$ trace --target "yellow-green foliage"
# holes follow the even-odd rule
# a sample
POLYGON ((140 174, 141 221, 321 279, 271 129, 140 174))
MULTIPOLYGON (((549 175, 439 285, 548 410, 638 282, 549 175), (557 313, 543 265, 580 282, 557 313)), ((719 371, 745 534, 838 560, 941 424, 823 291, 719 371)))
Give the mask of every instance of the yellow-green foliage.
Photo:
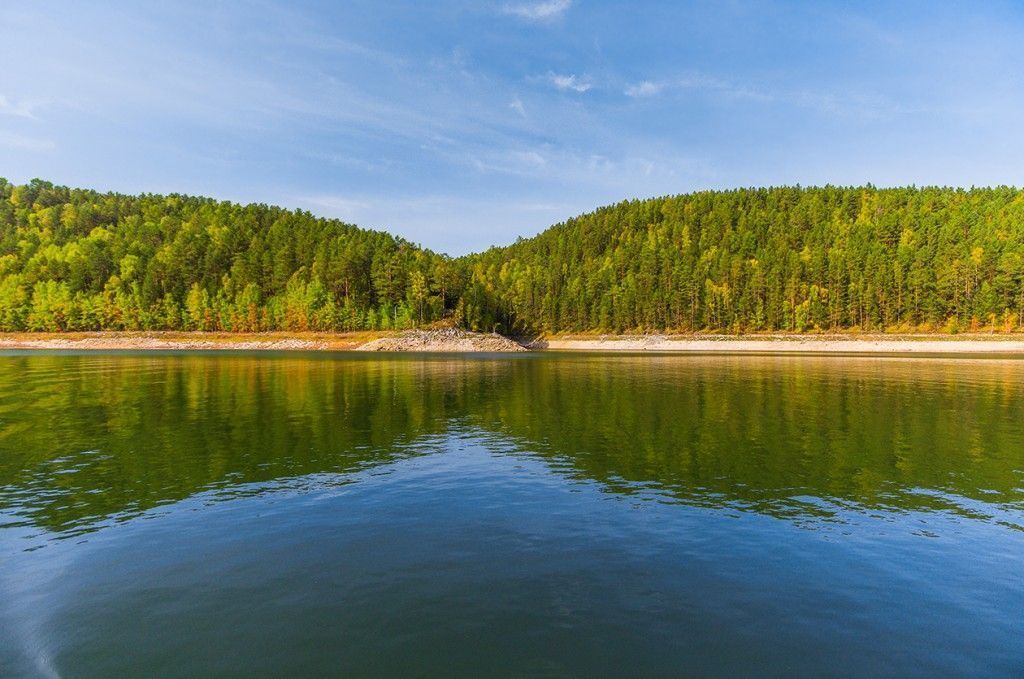
POLYGON ((19 187, 0 179, 0 330, 183 329, 246 331, 404 328, 445 319, 475 329, 520 332, 663 330, 800 331, 851 329, 1018 330, 1024 322, 1024 192, 1005 187, 987 189, 842 187, 745 189, 624 202, 566 221, 531 239, 454 260, 385 234, 296 211, 260 205, 241 205, 187 196, 129 196, 68 189, 37 180, 19 187))

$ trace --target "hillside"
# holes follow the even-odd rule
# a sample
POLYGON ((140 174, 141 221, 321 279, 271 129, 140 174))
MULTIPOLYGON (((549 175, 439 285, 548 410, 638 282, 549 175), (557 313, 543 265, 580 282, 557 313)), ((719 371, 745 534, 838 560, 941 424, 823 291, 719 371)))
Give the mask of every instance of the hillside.
POLYGON ((544 332, 657 330, 788 331, 855 329, 953 330, 984 327, 1006 329, 1021 327, 1024 308, 1024 191, 1003 187, 991 189, 907 188, 891 189, 826 187, 750 189, 702 193, 619 203, 557 225, 534 238, 472 258, 473 277, 487 285, 494 299, 500 300, 504 316, 544 332))
POLYGON ((136 330, 313 331, 409 328, 443 320, 474 329, 510 332, 743 331, 1020 329, 1024 321, 1024 192, 1004 187, 989 189, 835 187, 744 189, 623 202, 568 221, 515 244, 454 260, 386 234, 297 211, 261 205, 241 205, 187 196, 128 196, 61 187, 37 180, 19 187, 0 179, 0 331, 136 330))
POLYGON ((37 180, 23 187, 0 180, 0 330, 174 329, 248 331, 269 330, 346 330, 406 327, 451 315, 463 292, 452 260, 383 233, 365 230, 338 221, 264 205, 240 205, 186 196, 129 196, 68 189, 37 180))

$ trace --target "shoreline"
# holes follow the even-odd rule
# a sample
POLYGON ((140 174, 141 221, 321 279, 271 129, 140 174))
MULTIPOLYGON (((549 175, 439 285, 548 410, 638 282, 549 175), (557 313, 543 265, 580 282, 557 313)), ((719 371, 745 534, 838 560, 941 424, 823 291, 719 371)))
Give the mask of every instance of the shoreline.
POLYGON ((349 333, 289 333, 285 332, 245 333, 166 331, 92 331, 88 332, 49 333, 20 332, 16 333, 0 333, 0 350, 73 350, 106 351, 126 350, 131 351, 202 351, 217 350, 258 351, 351 351, 384 333, 355 332, 349 333))
MULTIPOLYGON (((566 335, 546 337, 520 343, 526 350, 609 353, 773 354, 882 354, 901 355, 912 354, 951 355, 1020 354, 1024 359, 1024 333, 947 335, 929 334, 840 334, 804 335, 772 334, 743 336, 699 334, 677 335, 566 335)), ((524 351, 509 340, 506 348, 495 342, 496 336, 471 333, 448 333, 433 331, 430 342, 408 341, 410 337, 417 339, 431 331, 397 332, 393 331, 325 333, 294 333, 282 332, 248 333, 153 331, 127 331, 123 332, 0 333, 0 350, 169 351, 208 351, 219 350, 252 351, 421 351, 431 353, 465 353, 481 351, 524 351)))
POLYGON ((540 339, 526 346, 537 350, 550 351, 637 352, 709 354, 796 354, 813 355, 826 354, 849 355, 951 355, 1020 354, 1024 359, 1024 334, 992 335, 948 335, 926 334, 885 335, 879 334, 817 335, 692 335, 631 335, 597 337, 565 336, 540 339))

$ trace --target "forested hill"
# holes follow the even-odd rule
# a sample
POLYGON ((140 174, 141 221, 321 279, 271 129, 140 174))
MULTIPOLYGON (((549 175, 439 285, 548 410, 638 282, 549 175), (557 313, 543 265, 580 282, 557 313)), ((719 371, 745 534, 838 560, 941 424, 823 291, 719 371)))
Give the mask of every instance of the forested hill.
POLYGON ((384 233, 365 230, 337 221, 264 205, 239 205, 197 197, 147 195, 129 196, 68 189, 37 180, 19 187, 0 179, 0 328, 7 330, 174 329, 253 331, 268 329, 319 330, 405 327, 450 315, 463 292, 456 285, 458 267, 450 260, 384 233))
POLYGON ((509 315, 544 331, 706 329, 729 331, 842 329, 887 330, 1017 329, 1024 325, 1024 190, 1002 187, 992 189, 795 187, 708 192, 620 203, 574 219, 508 247, 494 249, 473 258, 474 278, 486 283, 509 315))
POLYGON ((65 188, 37 180, 19 187, 0 179, 0 330, 189 329, 244 331, 406 328, 442 320, 480 329, 512 332, 716 330, 729 331, 844 329, 1020 329, 1024 322, 1024 192, 1010 188, 980 189, 771 188, 699 193, 617 204, 560 224, 531 239, 455 260, 391 236, 298 211, 183 196, 128 196, 65 188))

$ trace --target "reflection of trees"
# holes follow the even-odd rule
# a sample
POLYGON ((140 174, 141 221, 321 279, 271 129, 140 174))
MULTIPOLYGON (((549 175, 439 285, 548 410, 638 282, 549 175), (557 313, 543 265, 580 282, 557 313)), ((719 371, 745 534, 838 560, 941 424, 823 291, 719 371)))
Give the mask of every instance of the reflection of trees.
POLYGON ((785 500, 800 496, 906 509, 949 508, 947 493, 986 503, 1021 501, 1024 432, 1014 423, 1024 404, 1024 393, 1018 385, 1024 365, 1002 362, 954 363, 868 359, 645 357, 604 362, 583 358, 526 362, 504 396, 480 407, 481 427, 498 428, 564 469, 624 492, 652 487, 689 503, 708 504, 738 503, 747 507, 779 514, 810 510, 785 500))
POLYGON ((59 530, 88 528, 102 518, 136 512, 208 489, 314 474, 352 471, 416 453, 454 427, 485 431, 514 442, 517 450, 547 459, 557 472, 597 481, 616 493, 648 488, 690 504, 741 506, 778 515, 814 513, 813 506, 792 502, 797 497, 920 510, 949 506, 949 494, 985 503, 1021 501, 1024 437, 1014 418, 1024 405, 1020 382, 1024 366, 1007 361, 949 362, 807 359, 540 356, 480 360, 468 358, 188 356, 7 357, 0 381, 0 506, 17 510, 35 524, 59 530))
POLYGON ((387 461, 411 452, 410 446, 425 436, 444 432, 448 418, 458 413, 458 382, 430 377, 445 365, 419 362, 273 358, 182 356, 173 357, 42 357, 7 359, 9 368, 0 374, 0 451, 0 480, 9 504, 28 503, 33 520, 57 528, 127 511, 133 512, 185 497, 219 484, 241 484, 323 472, 344 472, 387 461))

